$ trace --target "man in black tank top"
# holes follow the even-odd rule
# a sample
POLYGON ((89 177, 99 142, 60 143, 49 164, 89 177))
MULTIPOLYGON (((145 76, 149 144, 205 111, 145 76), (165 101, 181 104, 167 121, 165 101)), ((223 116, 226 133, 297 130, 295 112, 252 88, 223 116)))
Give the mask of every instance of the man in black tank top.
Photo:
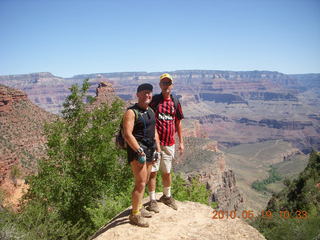
POLYGON ((123 118, 123 130, 124 138, 127 143, 128 162, 130 163, 134 178, 135 184, 132 194, 132 211, 129 217, 130 223, 143 227, 148 227, 149 225, 143 217, 151 217, 151 213, 150 213, 142 207, 142 200, 146 184, 150 175, 152 165, 156 158, 160 157, 160 148, 159 137, 155 128, 156 122, 153 110, 149 107, 152 97, 152 85, 146 83, 138 86, 137 92, 138 102, 127 110, 123 118))

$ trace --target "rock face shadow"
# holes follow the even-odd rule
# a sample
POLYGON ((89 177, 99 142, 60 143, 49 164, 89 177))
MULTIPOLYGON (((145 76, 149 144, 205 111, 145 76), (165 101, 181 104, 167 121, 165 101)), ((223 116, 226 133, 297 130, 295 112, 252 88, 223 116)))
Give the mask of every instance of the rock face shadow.
POLYGON ((129 221, 128 217, 131 211, 131 209, 126 209, 126 210, 122 212, 116 216, 108 223, 93 235, 90 239, 93 239, 97 237, 110 229, 111 229, 117 226, 129 223, 129 221))

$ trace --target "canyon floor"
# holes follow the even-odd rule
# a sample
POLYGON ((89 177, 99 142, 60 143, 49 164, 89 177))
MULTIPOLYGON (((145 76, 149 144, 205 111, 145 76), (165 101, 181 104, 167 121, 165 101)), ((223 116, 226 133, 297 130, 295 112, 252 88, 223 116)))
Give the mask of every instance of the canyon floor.
POLYGON ((253 210, 258 212, 265 208, 273 192, 278 192, 284 188, 283 181, 286 177, 291 179, 297 176, 306 166, 308 156, 302 153, 297 149, 293 147, 291 143, 280 140, 273 140, 258 143, 246 144, 241 144, 237 146, 226 149, 225 154, 226 163, 232 168, 235 173, 238 188, 242 192, 245 199, 243 207, 248 210, 253 210), (268 191, 264 191, 260 192, 252 188, 251 185, 254 181, 266 179, 268 176, 268 172, 271 168, 272 165, 283 179, 266 186, 268 191))

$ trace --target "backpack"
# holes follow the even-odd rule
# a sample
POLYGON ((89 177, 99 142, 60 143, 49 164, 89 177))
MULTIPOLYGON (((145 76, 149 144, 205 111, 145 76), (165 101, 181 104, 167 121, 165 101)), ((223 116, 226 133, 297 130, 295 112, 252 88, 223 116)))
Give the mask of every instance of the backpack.
MULTIPOLYGON (((127 144, 123 136, 123 118, 120 124, 118 132, 115 139, 116 145, 116 146, 120 149, 126 150, 127 148, 127 144)), ((140 115, 139 111, 136 109, 131 109, 134 111, 135 115, 135 123, 134 123, 135 125, 140 115)))
MULTIPOLYGON (((156 113, 157 109, 157 108, 160 102, 163 98, 162 94, 160 93, 161 94, 154 95, 153 98, 154 105, 153 109, 156 113)), ((174 106, 176 110, 178 108, 179 100, 177 96, 173 94, 170 95, 170 96, 172 100, 174 102, 174 106)))

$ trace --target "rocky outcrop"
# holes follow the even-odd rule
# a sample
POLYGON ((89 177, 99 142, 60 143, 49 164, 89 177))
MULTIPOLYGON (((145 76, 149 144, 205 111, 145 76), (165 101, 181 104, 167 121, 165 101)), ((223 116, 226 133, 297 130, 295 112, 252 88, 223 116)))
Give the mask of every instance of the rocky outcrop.
POLYGON ((240 208, 244 201, 243 197, 240 192, 236 184, 234 173, 226 164, 224 153, 218 149, 218 142, 207 139, 207 140, 189 137, 191 138, 185 138, 185 144, 187 147, 182 157, 177 154, 177 164, 174 166, 175 172, 181 172, 190 182, 195 177, 205 184, 207 188, 211 193, 209 201, 218 203, 219 208, 223 210, 236 210, 240 208))
POLYGON ((225 211, 230 210, 238 210, 244 202, 244 198, 243 197, 236 185, 236 181, 234 173, 231 169, 226 169, 220 172, 215 169, 207 169, 199 172, 200 181, 206 184, 207 188, 211 191, 211 202, 218 202, 218 208, 225 211))
MULTIPOLYGON (((163 240, 192 240, 196 239, 207 240, 221 240, 227 239, 231 240, 248 239, 252 240, 265 239, 257 230, 241 219, 241 214, 239 214, 239 218, 232 219, 227 217, 221 219, 215 218, 212 209, 208 206, 199 203, 189 202, 184 202, 176 201, 179 210, 176 211, 159 202, 159 206, 160 212, 152 216, 152 218, 148 219, 149 224, 149 228, 143 228, 131 225, 128 220, 130 209, 128 209, 120 213, 113 219, 98 231, 91 239, 98 240, 108 240, 106 239, 121 240, 133 239, 140 240, 144 239, 163 240)), ((144 199, 144 202, 149 200, 144 199)))
POLYGON ((193 177, 197 176, 202 183, 206 184, 207 189, 211 191, 211 197, 210 201, 218 203, 218 208, 225 211, 230 210, 237 210, 241 207, 244 202, 244 199, 242 195, 236 185, 236 181, 234 172, 230 168, 226 166, 223 152, 218 152, 217 161, 212 164, 212 165, 187 175, 190 182, 193 177))
POLYGON ((115 91, 111 82, 108 82, 106 78, 105 80, 100 82, 97 87, 95 92, 96 92, 95 100, 92 104, 88 105, 88 107, 93 108, 98 106, 102 104, 110 104, 117 98, 118 98, 115 93, 115 91))
POLYGON ((19 90, 14 89, 5 87, 4 85, 0 85, 0 112, 7 112, 12 111, 12 110, 14 103, 27 100, 27 95, 23 92, 19 90))

